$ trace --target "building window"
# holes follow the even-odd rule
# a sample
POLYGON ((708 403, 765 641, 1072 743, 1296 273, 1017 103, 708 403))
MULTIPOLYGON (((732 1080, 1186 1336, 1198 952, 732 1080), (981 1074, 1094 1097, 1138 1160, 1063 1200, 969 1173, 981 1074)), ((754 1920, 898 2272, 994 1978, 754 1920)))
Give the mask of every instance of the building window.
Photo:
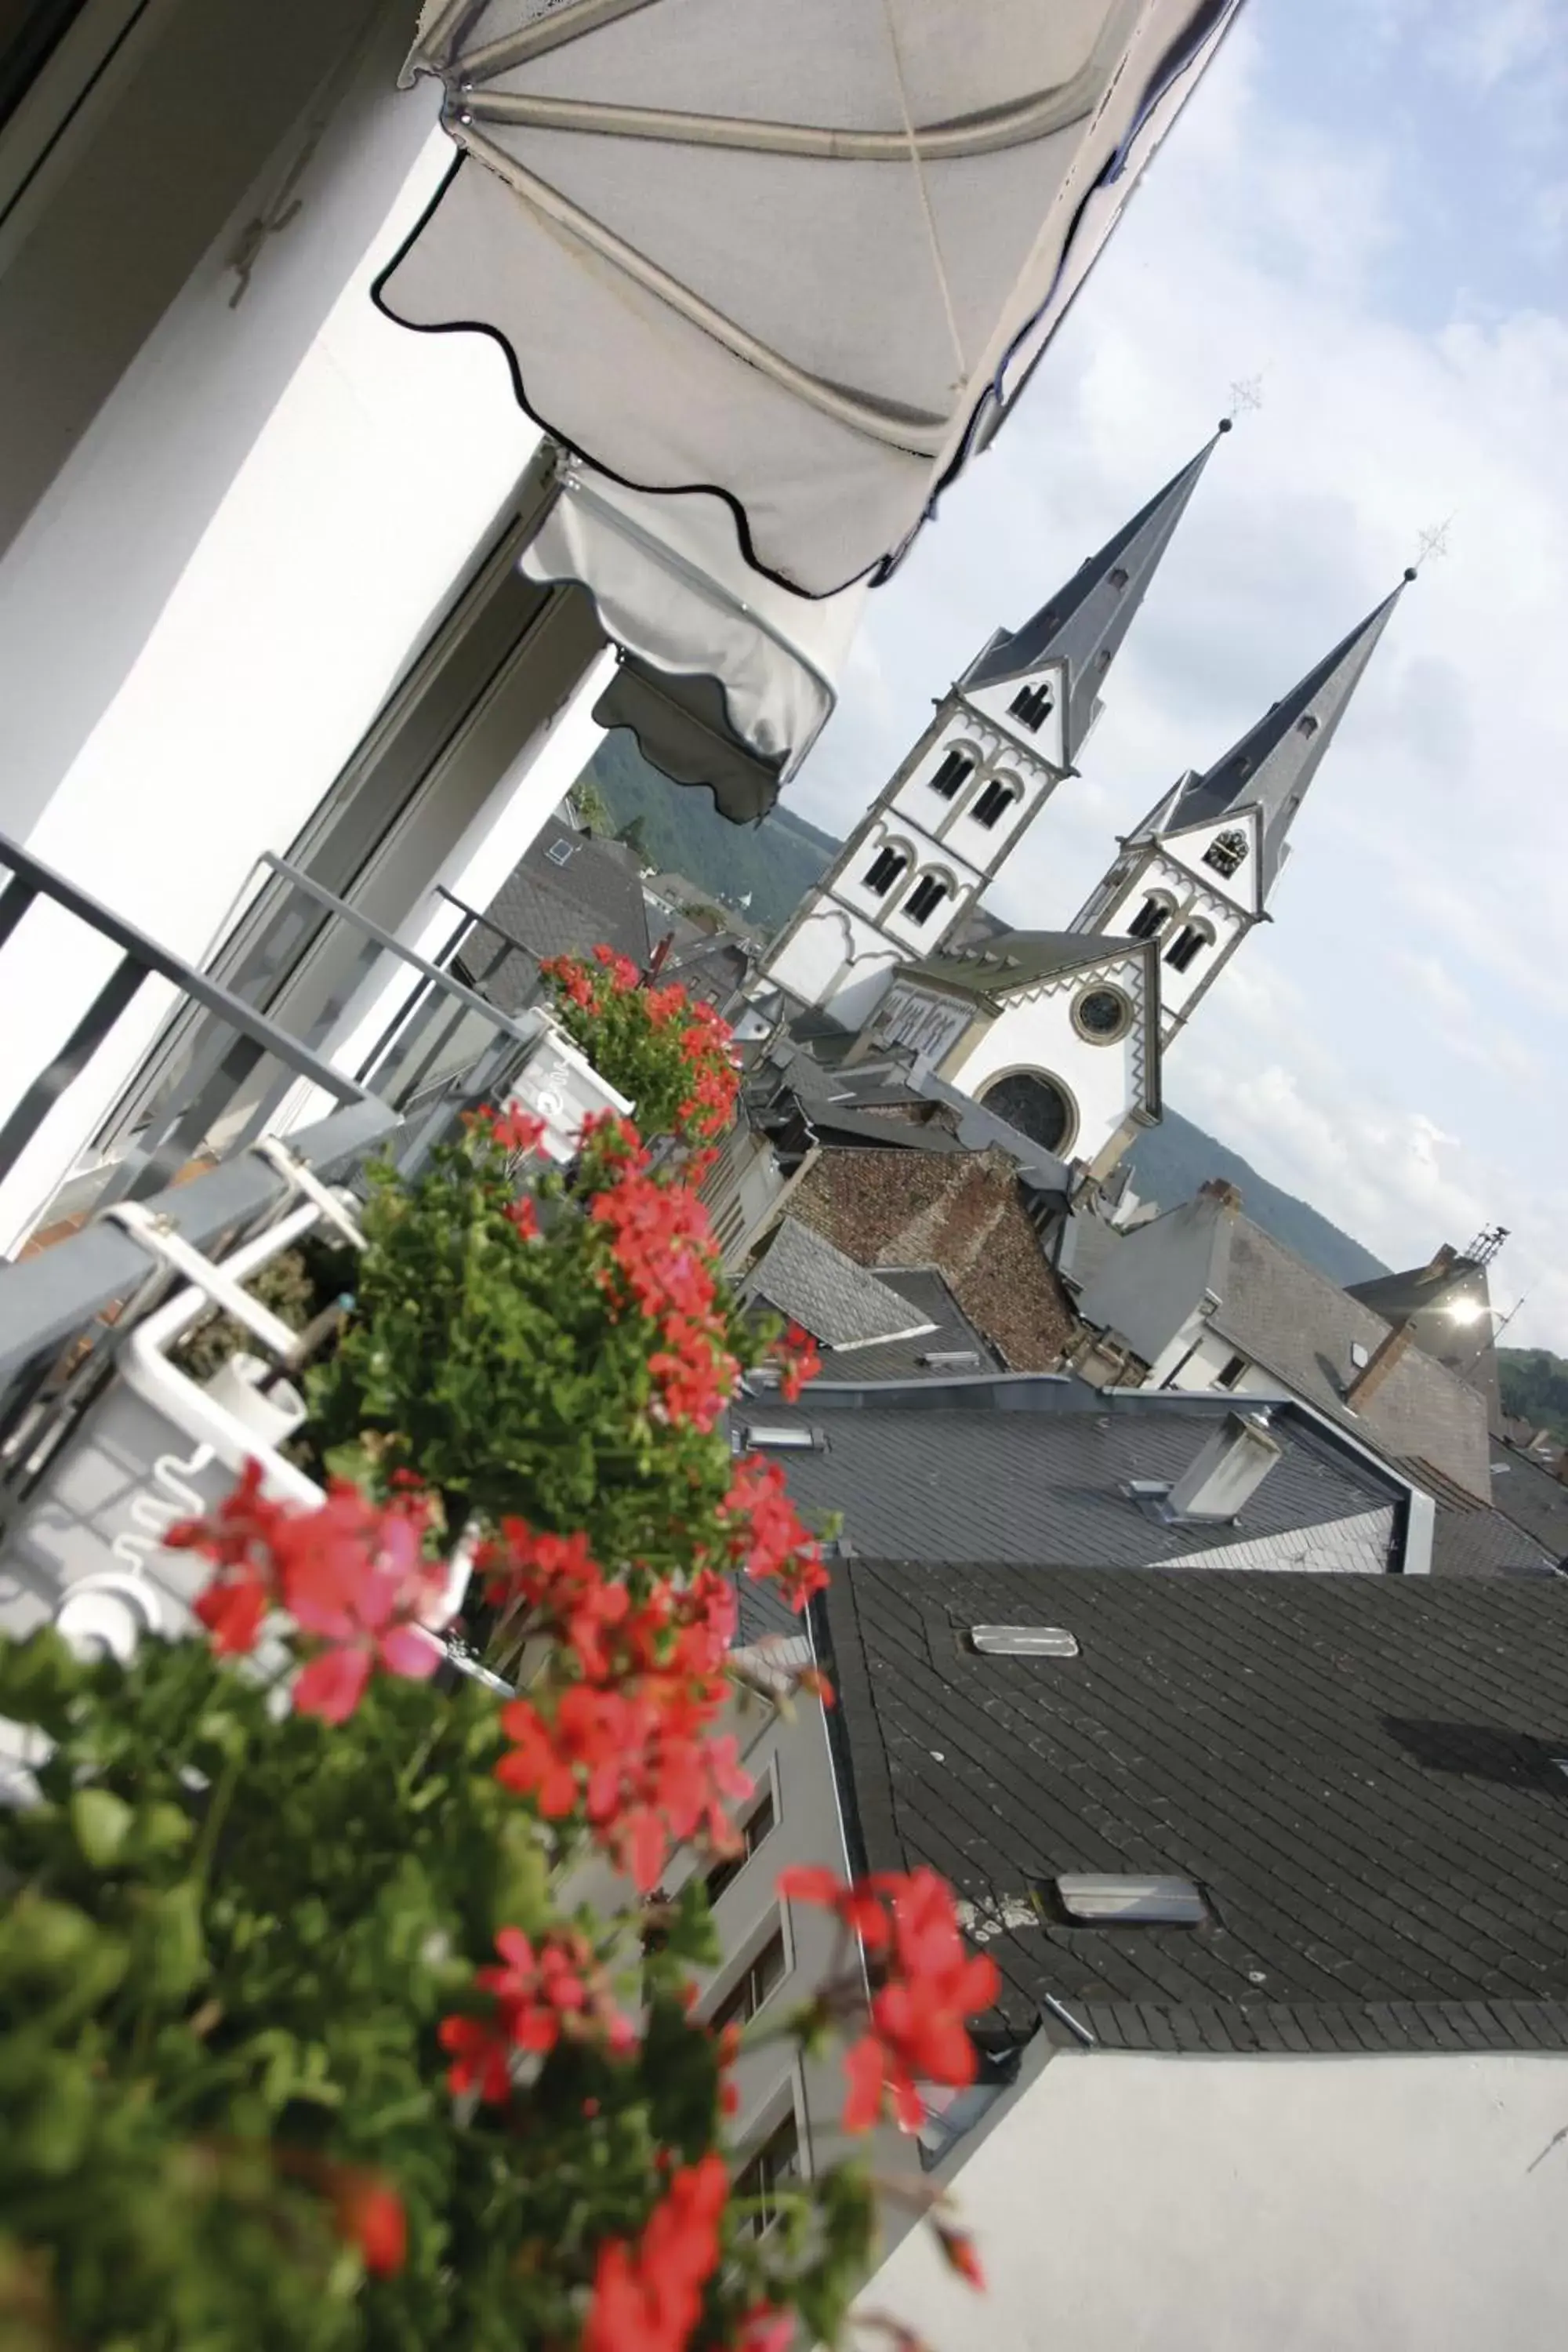
POLYGON ((803 2176, 797 2124, 793 2107, 737 2174, 733 2184, 734 2197, 753 2206, 753 2210, 742 2213, 738 2223, 742 2233, 754 2238, 762 2236, 778 2216, 777 2193, 803 2176))
POLYGON ((777 1822, 771 1784, 764 1786, 748 1815, 737 1827, 742 1844, 738 1852, 724 1858, 708 1874, 705 1884, 710 1908, 736 1880, 761 1843, 772 1832, 777 1822))
POLYGON ((1119 565, 1112 567, 1108 576, 1110 584, 1119 591, 1124 589, 1129 582, 1129 572, 1125 567, 1119 565))
POLYGON ((1318 731, 1320 722, 1312 714, 1305 713, 1296 723, 1296 731, 1309 740, 1318 731))
POLYGON ((711 2012, 708 2023, 716 2034, 728 2025, 743 2026, 755 2016, 788 1971, 782 1927, 777 1927, 711 2012))
POLYGON ((1031 732, 1037 731, 1053 707, 1052 690, 1048 682, 1043 680, 1037 685, 1022 688, 1009 706, 1009 713, 1019 719, 1031 732))
POLYGON ((904 910, 914 924, 923 924, 949 895, 949 886, 945 881, 928 876, 921 879, 910 893, 904 910))
POLYGON ((1231 829, 1218 835, 1205 854, 1204 862, 1226 877, 1234 875, 1245 861, 1248 852, 1247 834, 1238 829, 1231 829))
POLYGON ((1184 972, 1191 966, 1204 947, 1212 943, 1212 935, 1199 926, 1189 923, 1183 928, 1164 958, 1167 965, 1184 972))
POLYGON ((864 876, 865 887, 879 897, 887 897, 910 862, 907 852, 894 847, 885 847, 879 851, 864 876))
POLYGON ((996 779, 987 782, 979 796, 972 812, 976 823, 987 830, 994 827, 1016 796, 1013 787, 996 779))
POLYGON ((1067 1092, 1052 1078, 1044 1074, 1025 1071, 1001 1078, 981 1097, 984 1107, 1047 1151, 1059 1152, 1069 1146, 1076 1125, 1076 1115, 1067 1092))
POLYGON ((946 753, 930 780, 931 790, 945 799, 952 800, 973 772, 975 765, 974 760, 966 753, 954 750, 946 753))
POLYGON ((1157 937, 1173 912, 1170 904, 1163 898, 1151 895, 1146 897, 1141 908, 1129 928, 1129 937, 1141 940, 1157 937))
POLYGON ((567 839, 557 839, 544 851, 548 861, 560 866, 567 865, 574 853, 576 844, 567 839))
POLYGON ((1083 990, 1073 1005, 1073 1022, 1081 1035, 1095 1044, 1111 1044, 1125 1034, 1132 1021, 1131 1001, 1119 989, 1105 985, 1095 985, 1083 990))
POLYGON ((1216 1376, 1217 1385, 1226 1390, 1234 1390, 1247 1370, 1247 1360, 1242 1354, 1233 1354, 1216 1376))

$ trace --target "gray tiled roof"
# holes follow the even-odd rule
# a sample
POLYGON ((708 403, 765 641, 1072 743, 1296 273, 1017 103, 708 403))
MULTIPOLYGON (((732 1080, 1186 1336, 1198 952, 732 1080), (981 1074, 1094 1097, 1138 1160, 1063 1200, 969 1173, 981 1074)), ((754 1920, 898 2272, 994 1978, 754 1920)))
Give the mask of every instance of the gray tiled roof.
MULTIPOLYGON (((651 953, 647 917, 636 866, 619 845, 599 841, 550 819, 485 911, 536 958, 587 953, 602 943, 644 966, 651 953)), ((531 963, 512 956, 484 981, 485 992, 508 1011, 524 1000, 533 981, 531 963)), ((469 971, 482 972, 498 942, 480 929, 469 943, 464 961, 469 971)))
POLYGON ((841 1560, 815 1617, 839 1700, 830 1717, 856 1866, 893 1869, 928 1863, 952 1880, 1004 1979, 996 2028, 1023 2038, 1052 1999, 1110 2046, 1192 2050, 1568 2049, 1568 1781, 1553 1759, 1568 1751, 1568 1591, 1554 1583, 1440 1584, 1427 1580, 1091 1572, 841 1560), (1069 1926, 1050 1892, 1058 1874, 1077 1871, 1180 1874, 1199 1884, 1211 1916, 1197 1927, 1069 1926), (961 1637, 974 1623, 1022 1622, 1068 1629, 1081 1647, 1071 1661, 974 1655, 961 1637))
POLYGON ((1495 1508, 1535 1539, 1555 1563, 1568 1558, 1568 1489, 1551 1472, 1513 1447, 1495 1443, 1491 1449, 1492 1493, 1495 1508))
POLYGON ((1486 1412, 1479 1395, 1418 1347, 1408 1348, 1359 1413, 1346 1406, 1342 1385, 1353 1377, 1352 1344, 1373 1353, 1389 1333, 1383 1319, 1245 1216, 1231 1219, 1227 1260, 1220 1267, 1221 1303, 1212 1328, 1292 1390, 1394 1457, 1420 1456, 1481 1498, 1489 1493, 1486 1412))
MULTIPOLYGON (((1003 1360, 963 1313, 944 1276, 934 1267, 901 1269, 878 1268, 878 1279, 901 1295, 930 1327, 916 1338, 873 1346, 857 1352, 850 1369, 858 1381, 879 1382, 942 1377, 942 1368, 934 1372, 921 1360, 929 1356, 972 1351, 977 1360, 965 1369, 975 1371, 1005 1370, 1003 1360)), ((955 1367, 948 1365, 944 1373, 950 1378, 955 1367)))
MULTIPOLYGON (((1130 1569, 1256 1544, 1282 1566, 1345 1566, 1345 1524, 1384 1511, 1393 1523, 1397 1488, 1373 1465, 1314 1440, 1304 1415, 1277 1412, 1273 1432, 1282 1454, 1235 1524, 1166 1526, 1121 1492, 1131 1478, 1173 1481, 1192 1463, 1230 1403, 1169 1391, 1093 1392, 1076 1381, 1017 1376, 885 1387, 817 1383, 793 1410, 768 1400, 766 1421, 797 1420, 822 1432, 823 1448, 780 1454, 794 1499, 810 1518, 841 1514, 845 1538, 861 1554, 954 1563, 981 1557, 1023 1565, 1068 1561, 1092 1568, 1130 1569)), ((1362 1565, 1384 1564, 1394 1527, 1362 1565)))
POLYGON ((747 1290, 805 1329, 826 1349, 858 1351, 874 1343, 912 1339, 931 1328, 929 1318, 914 1309, 900 1291, 868 1272, 814 1230, 787 1215, 748 1279, 747 1290))

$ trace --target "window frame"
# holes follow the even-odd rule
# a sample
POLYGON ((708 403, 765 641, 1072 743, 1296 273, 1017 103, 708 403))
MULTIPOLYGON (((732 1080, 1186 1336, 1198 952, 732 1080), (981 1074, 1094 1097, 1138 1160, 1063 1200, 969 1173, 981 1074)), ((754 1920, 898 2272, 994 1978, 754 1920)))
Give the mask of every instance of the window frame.
POLYGON ((1010 808, 1018 803, 1023 794, 1016 786, 997 775, 986 779, 967 813, 976 824, 987 831, 993 830, 1010 808), (987 814, 987 807, 996 796, 987 814))
POLYGON ((719 2033, 726 2024, 734 2023, 742 2028, 759 2015, 790 1977, 794 1969, 794 1951, 784 1906, 775 1902, 753 1935, 703 2014, 703 2021, 711 2032, 719 2033), (743 1997, 761 1965, 777 1947, 782 1964, 777 1973, 742 2016, 736 1997, 743 1997))
POLYGON ((1162 959, 1166 965, 1178 972, 1184 973, 1190 970, 1205 949, 1216 945, 1215 934, 1203 920, 1188 918, 1162 959))
MULTIPOLYGON (((811 2179, 807 2137, 792 2073, 785 2101, 765 2116, 766 2119, 752 2138, 733 2173, 731 2184, 733 2194, 766 2197, 780 2184, 804 2183, 811 2179), (749 2189, 747 2178, 787 2129, 793 2140, 794 2170, 775 2178, 761 2189, 749 2189)), ((761 2240, 773 2225, 778 2216, 776 2211, 748 2216, 739 2225, 752 2243, 761 2240)))
POLYGON ((782 1809, 777 1775, 771 1762, 765 1774, 754 1789, 746 1816, 734 1824, 742 1840, 742 1851, 737 1855, 722 1858, 710 1868, 704 1877, 704 1887, 710 1909, 740 1880, 757 1851, 781 1825, 782 1809), (765 1828, 754 1837, 752 1832, 757 1817, 765 1807, 770 1816, 765 1828))
POLYGON ((1139 940, 1159 940, 1176 913, 1175 902, 1163 892, 1145 890, 1142 904, 1128 929, 1127 936, 1139 940), (1151 922, 1149 919, 1152 908, 1156 911, 1156 919, 1151 922))
POLYGON ((1023 684, 1007 707, 1007 715, 1017 719, 1032 734, 1037 734, 1046 719, 1051 715, 1056 706, 1053 683, 1048 677, 1039 679, 1034 685, 1023 684))
POLYGON ((1244 1377, 1248 1368, 1248 1360, 1241 1353, 1234 1351, 1215 1376, 1215 1385, 1229 1392, 1234 1392, 1239 1381, 1244 1377))

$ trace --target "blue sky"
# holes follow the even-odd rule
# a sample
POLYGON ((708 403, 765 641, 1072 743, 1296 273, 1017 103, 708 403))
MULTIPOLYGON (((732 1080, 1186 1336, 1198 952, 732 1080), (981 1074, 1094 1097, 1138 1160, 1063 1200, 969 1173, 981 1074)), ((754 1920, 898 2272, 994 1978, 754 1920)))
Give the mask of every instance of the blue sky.
POLYGON ((1069 919, 1122 831, 1189 765, 1205 766, 1395 582, 1425 526, 1452 515, 1448 551, 1406 595, 1309 801, 1268 929, 1254 938, 1169 1060, 1170 1099, 1399 1265, 1497 1220, 1513 1230, 1493 1285, 1502 1305, 1529 1294, 1509 1338, 1568 1348, 1568 1109, 1561 1082, 1568 1015, 1563 911, 1568 830, 1568 0, 1254 0, 1162 152, 1009 429, 953 494, 897 581, 875 597, 838 713, 790 798, 803 814, 844 832, 903 751, 938 693, 998 622, 1015 625, 1205 437, 1237 379, 1261 377, 1264 400, 1217 454, 1111 681, 1081 779, 1063 787, 994 896, 1015 921, 1053 927, 1069 919))

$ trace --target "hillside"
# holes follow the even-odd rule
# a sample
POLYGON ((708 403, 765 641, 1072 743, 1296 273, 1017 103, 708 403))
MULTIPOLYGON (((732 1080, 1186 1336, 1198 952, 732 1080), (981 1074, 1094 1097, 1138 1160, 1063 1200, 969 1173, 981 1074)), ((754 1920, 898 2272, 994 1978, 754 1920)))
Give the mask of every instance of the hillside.
POLYGON ((1192 1197, 1204 1181, 1214 1177, 1227 1179, 1239 1190, 1247 1214, 1276 1239, 1342 1285, 1368 1280, 1389 1270, 1368 1250, 1302 1200, 1268 1182, 1242 1158, 1167 1107, 1162 1125, 1141 1135, 1128 1155, 1137 1192, 1168 1209, 1192 1197))
POLYGON ((737 825, 720 816, 706 788, 679 786, 647 765, 629 730, 618 730, 609 734, 585 772, 611 813, 616 831, 637 820, 645 856, 653 866, 682 875, 732 908, 750 892, 749 926, 765 936, 777 929, 837 854, 838 842, 780 807, 756 825, 737 825))
POLYGON ((1529 1423, 1534 1429, 1546 1429, 1568 1445, 1568 1362, 1546 1349, 1499 1348, 1497 1351, 1500 1391, 1506 1412, 1529 1423))

